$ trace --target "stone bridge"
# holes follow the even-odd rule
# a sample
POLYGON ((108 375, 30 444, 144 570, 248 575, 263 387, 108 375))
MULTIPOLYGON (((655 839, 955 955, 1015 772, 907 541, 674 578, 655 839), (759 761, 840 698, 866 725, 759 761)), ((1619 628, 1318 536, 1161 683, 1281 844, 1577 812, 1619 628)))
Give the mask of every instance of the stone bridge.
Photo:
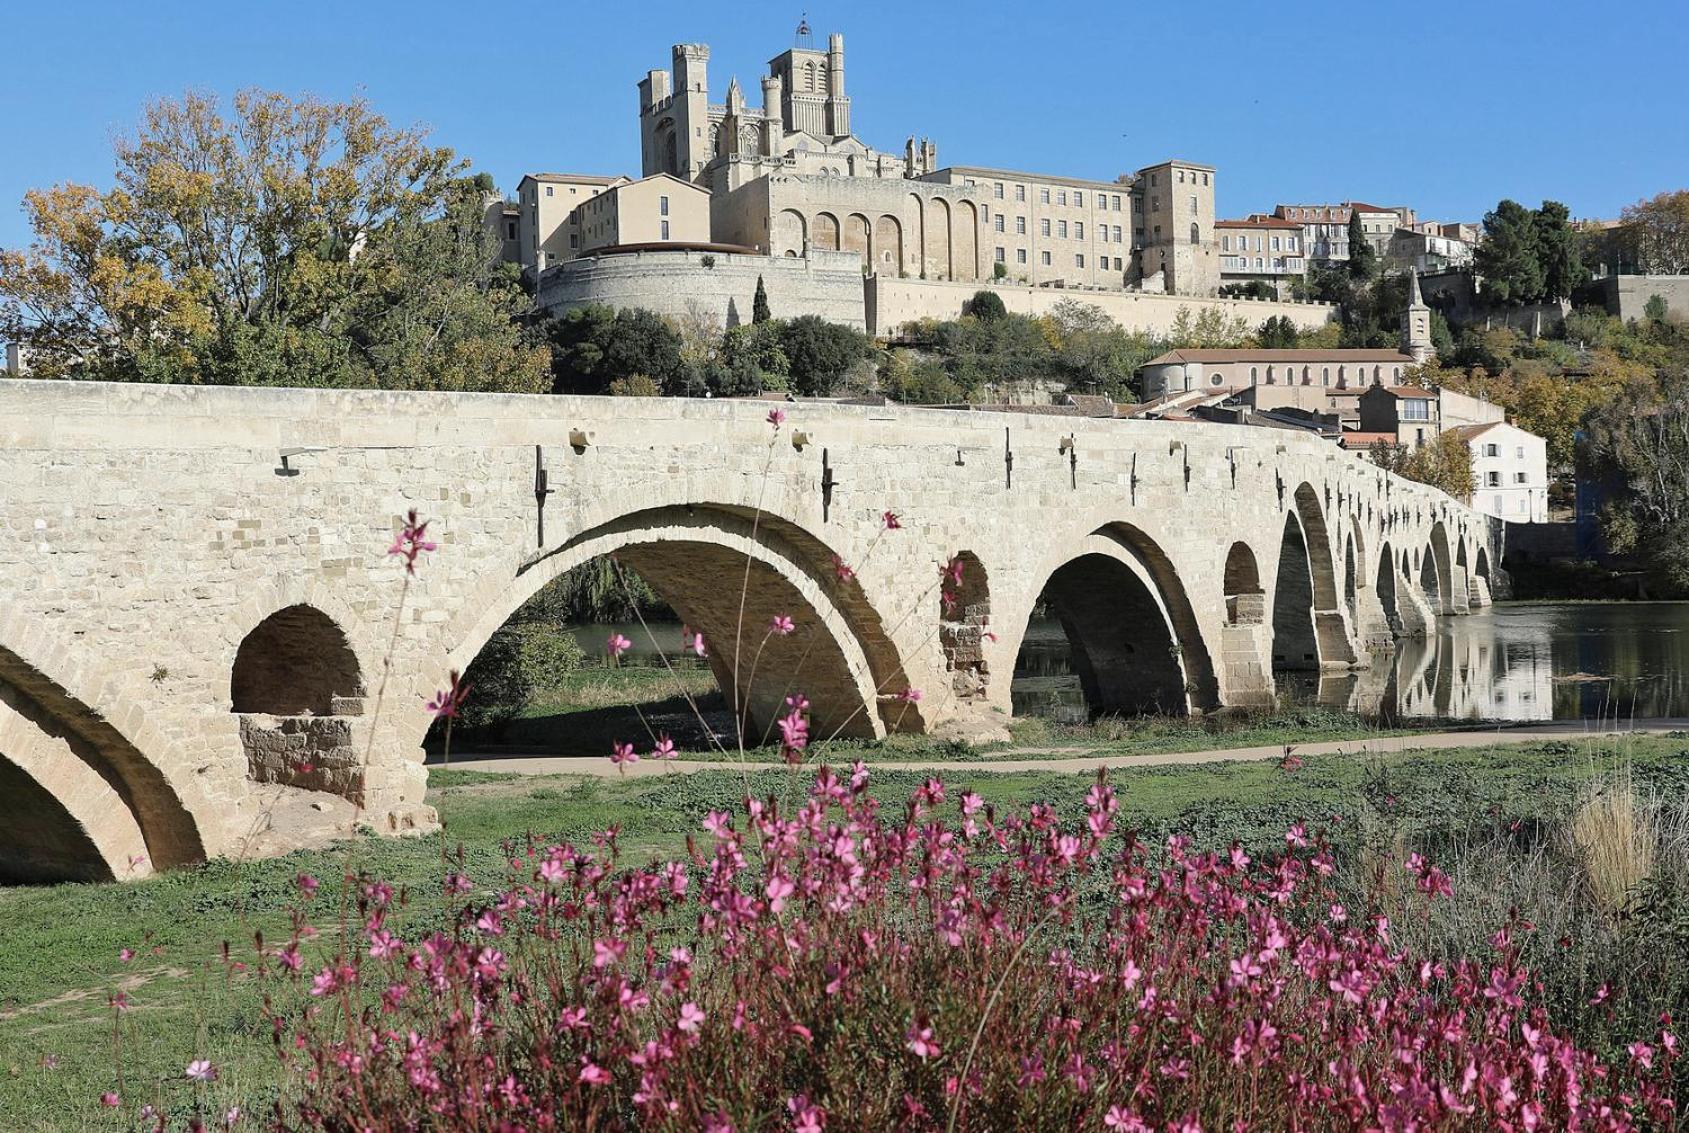
POLYGON ((1303 434, 1232 426, 806 404, 773 429, 769 403, 184 387, 0 380, 0 878, 128 878, 209 856, 274 853, 365 823, 390 833, 431 826, 420 745, 431 720, 423 704, 545 583, 597 556, 617 554, 709 639, 714 673, 751 727, 764 730, 789 692, 809 695, 815 735, 1001 731, 1018 649, 1040 594, 1066 631, 1093 712, 1199 712, 1273 704, 1275 667, 1346 673, 1368 665, 1368 648, 1486 602, 1501 535, 1486 517, 1303 434), (439 542, 410 579, 388 549, 405 510, 416 507, 439 542), (789 637, 764 634, 777 613, 798 623, 789 637))

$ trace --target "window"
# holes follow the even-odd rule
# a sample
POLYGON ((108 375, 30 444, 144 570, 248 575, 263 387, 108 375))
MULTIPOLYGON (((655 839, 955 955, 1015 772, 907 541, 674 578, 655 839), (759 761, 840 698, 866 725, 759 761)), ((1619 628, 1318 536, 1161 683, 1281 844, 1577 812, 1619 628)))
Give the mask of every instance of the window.
POLYGON ((1150 207, 1151 211, 1159 211, 1159 196, 1152 196, 1150 199, 1150 207))
POLYGON ((1149 179, 1149 182, 1152 187, 1157 184, 1157 174, 1151 171, 1149 179))
POLYGON ((1084 231, 1083 222, 1076 221, 1074 224, 1074 235, 1075 239, 1084 239, 1084 231))
POLYGON ((1500 450, 1499 445, 1491 443, 1484 446, 1484 455, 1487 457, 1498 457, 1500 450))
POLYGON ((1040 226, 1040 234, 1045 237, 1051 236, 1051 220, 1048 218, 1042 218, 1040 226))
POLYGON ((1057 232, 1058 237, 1066 239, 1068 236, 1068 223, 1066 220, 1058 221, 1057 232))
POLYGON ((1281 238, 1275 235, 1271 239, 1270 246, 1272 251, 1281 251, 1281 238))
POLYGON ((1516 459, 1523 460, 1525 457, 1525 449, 1523 445, 1516 446, 1516 459))
POLYGON ((1017 258, 1017 262, 1024 265, 1027 261, 1027 252, 1025 248, 1016 249, 1017 258))
POLYGON ((1252 366, 1250 369, 1250 374, 1251 384, 1256 384, 1258 377, 1258 368, 1252 366))
POLYGON ((661 223, 661 239, 666 241, 670 239, 670 222, 664 219, 661 223))
POLYGON ((663 194, 659 199, 659 215, 665 217, 669 215, 669 197, 663 194))
POLYGON ((995 262, 1001 263, 1006 261, 1005 249, 1001 246, 994 248, 994 258, 995 262))
POLYGON ((1063 190, 1058 191, 1058 199, 1057 203, 1064 206, 1068 204, 1067 193, 1064 189, 1063 190))
POLYGON ((1005 231, 1005 217, 1000 213, 994 217, 994 225, 995 231, 1001 233, 1005 231))
POLYGON ((1331 374, 1329 365, 1322 368, 1322 386, 1329 386, 1331 374))
POLYGON ((1085 259, 1084 254, 1080 253, 1075 255, 1075 266, 1081 269, 1085 267, 1085 259))
POLYGON ((1190 227, 1190 240, 1191 244, 1195 245, 1200 243, 1200 226, 1196 223, 1192 223, 1190 227))
POLYGON ((1123 266, 1122 259, 1119 257, 1114 257, 1113 265, 1115 270, 1122 270, 1123 266))
POLYGON ((1019 202, 1024 202, 1026 198, 1024 185, 1017 184, 1015 187, 1015 200, 1019 202))
POLYGON ((514 240, 517 238, 517 223, 514 221, 509 221, 506 226, 507 232, 507 239, 514 240))
POLYGON ((1492 487, 1497 487, 1501 486, 1501 473, 1494 471, 1486 473, 1486 485, 1492 487))
POLYGON ((1046 187, 1040 189, 1039 203, 1046 204, 1050 204, 1050 190, 1046 187))
POLYGON ((1199 214, 1197 196, 1193 194, 1189 197, 1190 213, 1194 216, 1199 214))
POLYGON ((1263 257, 1257 255, 1254 259, 1254 266, 1257 271, 1263 270, 1263 257))
POLYGON ((1113 226, 1112 233, 1113 242, 1118 243, 1122 241, 1122 230, 1120 226, 1113 226))
POLYGON ((1514 483, 1521 485, 1526 484, 1528 481, 1527 473, 1523 472, 1516 472, 1514 475, 1514 483))
POLYGON ((1121 211, 1121 199, 1119 195, 1112 195, 1112 211, 1121 211))
POLYGON ((1185 179, 1184 171, 1181 169, 1176 171, 1178 183, 1183 184, 1185 179))
POLYGON ((996 182, 994 185, 994 197, 999 200, 1004 199, 1005 193, 1005 188, 1003 182, 996 182))
POLYGON ((1209 183, 1209 175, 1206 173, 1202 173, 1202 184, 1206 187, 1209 183))
POLYGON ((1016 216, 1016 230, 1017 234, 1026 235, 1026 218, 1023 216, 1016 216))
POLYGON ((1223 251, 1230 251, 1231 245, 1231 239, 1229 235, 1222 235, 1221 242, 1221 246, 1223 251))
POLYGON ((1401 410, 1400 415, 1402 420, 1426 421, 1430 420, 1429 401, 1424 399, 1403 399, 1400 403, 1401 410))
POLYGON ((1082 207, 1084 203, 1083 194, 1080 190, 1073 193, 1073 205, 1082 207))
POLYGON ((1276 384, 1275 377, 1275 370, 1273 366, 1269 365, 1267 369, 1266 381, 1268 385, 1276 384))
POLYGON ((1051 266, 1052 260, 1052 254, 1048 251, 1043 251, 1041 254, 1041 262, 1043 266, 1051 266))
POLYGON ((545 195, 549 197, 553 196, 553 186, 547 185, 545 188, 545 195))
POLYGON ((1157 242, 1159 242, 1161 237, 1161 226, 1156 224, 1153 228, 1153 234, 1157 242))

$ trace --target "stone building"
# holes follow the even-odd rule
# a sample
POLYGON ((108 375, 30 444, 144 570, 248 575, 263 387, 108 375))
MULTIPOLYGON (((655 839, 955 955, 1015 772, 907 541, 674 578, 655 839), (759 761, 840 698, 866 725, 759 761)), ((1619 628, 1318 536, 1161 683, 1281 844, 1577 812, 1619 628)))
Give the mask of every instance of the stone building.
POLYGON ((588 254, 603 248, 656 243, 707 244, 711 239, 710 193, 700 186, 666 174, 658 174, 635 181, 621 181, 587 198, 571 216, 571 237, 578 237, 578 247, 569 248, 569 258, 588 254))
POLYGON ((1458 426, 1451 430, 1467 443, 1471 451, 1474 484, 1471 505, 1477 511, 1514 523, 1544 523, 1548 521, 1548 474, 1545 439, 1504 421, 1493 421, 1488 423, 1458 426))
POLYGON ((1278 204, 1273 211, 1273 216, 1302 224, 1304 231, 1304 245, 1311 260, 1323 263, 1344 263, 1350 258, 1348 225, 1354 212, 1358 211, 1369 242, 1381 257, 1388 252, 1397 227, 1413 228, 1418 222, 1415 210, 1403 206, 1381 207, 1346 200, 1339 204, 1278 204))
POLYGON ((1220 255, 1220 278, 1222 284, 1262 281, 1271 286, 1279 297, 1287 297, 1291 279, 1305 277, 1307 261, 1302 225, 1296 222, 1258 214, 1242 220, 1221 220, 1214 224, 1220 255))
POLYGON ((1396 445, 1411 449, 1429 443, 1446 430, 1505 422, 1505 412, 1500 406, 1453 390, 1380 383, 1366 390, 1359 401, 1359 427, 1362 432, 1394 435, 1396 445))
MULTIPOLYGON (((1276 349, 1248 347, 1174 350, 1152 359, 1140 371, 1143 395, 1147 400, 1181 392, 1199 392, 1232 395, 1255 387, 1309 388, 1311 400, 1304 406, 1293 399, 1284 403, 1304 408, 1336 408, 1317 404, 1323 398, 1388 382, 1398 384, 1414 360, 1400 351, 1365 349, 1276 349)), ((1280 407, 1267 396, 1256 403, 1260 409, 1280 407)))
POLYGON ((573 214, 579 205, 611 187, 629 181, 626 177, 577 174, 539 173, 524 176, 518 187, 518 241, 521 265, 536 273, 578 255, 580 248, 579 218, 573 214))

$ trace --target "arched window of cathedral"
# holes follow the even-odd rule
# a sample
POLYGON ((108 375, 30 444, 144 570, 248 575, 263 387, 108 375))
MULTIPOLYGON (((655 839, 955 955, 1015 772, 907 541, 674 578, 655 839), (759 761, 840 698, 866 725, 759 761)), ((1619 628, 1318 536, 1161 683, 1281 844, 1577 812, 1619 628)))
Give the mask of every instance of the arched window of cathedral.
POLYGON ((1190 227, 1190 240, 1193 245, 1200 243, 1200 229, 1198 223, 1192 223, 1190 227))
POLYGON ((1252 385, 1258 383, 1258 367, 1250 367, 1250 377, 1252 385))
POLYGON ((1322 368, 1322 386, 1329 386, 1331 374, 1329 365, 1322 368))

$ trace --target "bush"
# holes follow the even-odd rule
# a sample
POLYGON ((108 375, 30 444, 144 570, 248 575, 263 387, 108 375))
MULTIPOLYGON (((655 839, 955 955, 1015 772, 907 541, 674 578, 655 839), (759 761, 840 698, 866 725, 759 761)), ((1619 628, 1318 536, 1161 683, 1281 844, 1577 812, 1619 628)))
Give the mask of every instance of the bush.
POLYGON ((471 663, 463 679, 471 689, 458 719, 465 729, 497 731, 539 698, 560 688, 564 678, 579 668, 584 659, 584 650, 560 624, 545 622, 517 622, 498 630, 471 663))
POLYGON ((963 313, 982 320, 1001 319, 1008 313, 1002 297, 995 292, 987 290, 975 291, 973 296, 964 304, 963 313))
POLYGON ((788 362, 792 389, 803 396, 826 396, 847 371, 869 354, 867 336, 841 324, 832 323, 813 315, 803 315, 784 323, 780 338, 780 346, 788 362))
MULTIPOLYGON (((1284 835, 1285 851, 1254 862, 1243 849, 1197 855, 1180 836, 1156 852, 1116 828, 1114 791, 1099 781, 1080 814, 1064 822, 1048 805, 1005 816, 931 779, 901 807, 878 807, 860 763, 847 780, 821 768, 804 799, 748 801, 739 817, 711 811, 688 859, 622 871, 613 830, 584 844, 510 846, 511 872, 490 893, 452 873, 434 904, 447 927, 405 941, 391 888, 366 881, 344 952, 337 932, 317 934, 302 906, 291 939, 265 959, 266 1002, 295 1081, 274 1117, 284 1129, 553 1128, 730 1130, 1149 1129, 1570 1128, 1614 1130, 1673 1123, 1669 1092, 1678 1043, 1663 1020, 1607 1064, 1554 1030, 1509 926, 1476 957, 1443 961, 1401 948, 1390 920, 1336 904, 1333 855, 1298 823, 1284 835)), ((1409 920, 1430 918, 1451 891, 1443 870, 1414 854, 1391 887, 1409 920)))

